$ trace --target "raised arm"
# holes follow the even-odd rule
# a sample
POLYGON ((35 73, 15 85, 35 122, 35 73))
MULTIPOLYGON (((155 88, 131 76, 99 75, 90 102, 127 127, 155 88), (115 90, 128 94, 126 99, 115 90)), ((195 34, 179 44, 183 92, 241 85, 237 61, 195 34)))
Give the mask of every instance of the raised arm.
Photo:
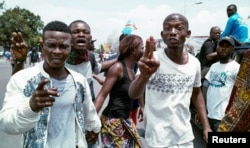
POLYGON ((113 64, 117 62, 117 58, 114 59, 102 62, 101 64, 102 64, 101 72, 103 72, 108 71, 108 70, 113 64))
POLYGON ((153 56, 154 47, 155 41, 153 37, 150 37, 146 42, 146 48, 143 57, 138 61, 138 65, 140 72, 140 73, 130 85, 129 90, 129 96, 132 98, 138 98, 143 95, 145 87, 150 77, 158 68, 160 64, 153 56))
POLYGON ((11 43, 11 49, 13 53, 15 58, 15 62, 14 67, 12 73, 12 75, 19 71, 20 70, 24 69, 24 63, 26 59, 28 51, 28 47, 25 41, 24 40, 21 32, 15 33, 17 32, 13 32, 12 34, 11 43))

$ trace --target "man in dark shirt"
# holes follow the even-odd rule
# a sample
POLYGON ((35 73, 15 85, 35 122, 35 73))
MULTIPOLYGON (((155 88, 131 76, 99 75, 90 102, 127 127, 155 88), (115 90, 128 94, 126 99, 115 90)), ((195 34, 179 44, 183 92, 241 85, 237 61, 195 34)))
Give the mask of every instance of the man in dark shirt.
POLYGON ((205 78, 205 76, 209 69, 212 64, 218 61, 216 49, 217 47, 217 43, 220 38, 221 33, 221 29, 217 26, 212 26, 210 30, 210 34, 209 38, 204 41, 201 47, 200 53, 198 57, 201 65, 201 72, 202 88, 202 92, 204 96, 205 100, 206 100, 207 87, 203 84, 203 82, 205 78))
POLYGON ((210 66, 214 63, 218 61, 217 56, 216 48, 218 39, 220 38, 221 33, 221 29, 219 27, 215 26, 210 29, 210 35, 208 39, 204 41, 204 42, 201 47, 199 58, 199 60, 201 64, 201 71, 206 72, 207 72, 210 66))

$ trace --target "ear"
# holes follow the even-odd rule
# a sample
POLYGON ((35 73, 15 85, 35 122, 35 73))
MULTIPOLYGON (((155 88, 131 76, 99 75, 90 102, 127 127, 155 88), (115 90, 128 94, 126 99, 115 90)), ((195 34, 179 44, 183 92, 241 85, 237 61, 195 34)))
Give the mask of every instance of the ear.
POLYGON ((160 33, 162 38, 163 38, 163 31, 160 32, 162 33, 160 33))
POLYGON ((188 30, 187 33, 187 37, 188 39, 191 35, 191 30, 188 30))

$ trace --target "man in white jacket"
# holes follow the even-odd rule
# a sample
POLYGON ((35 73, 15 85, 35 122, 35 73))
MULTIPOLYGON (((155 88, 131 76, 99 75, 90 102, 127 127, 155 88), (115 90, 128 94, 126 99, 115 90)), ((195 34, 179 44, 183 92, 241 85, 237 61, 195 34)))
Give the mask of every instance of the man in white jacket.
MULTIPOLYGON (((89 85, 85 77, 65 67, 65 63, 71 51, 71 31, 65 23, 57 21, 54 21, 47 24, 43 31, 43 41, 41 45, 42 53, 44 60, 36 66, 19 71, 13 75, 7 85, 7 90, 5 94, 4 102, 2 110, 0 112, 0 126, 2 130, 9 134, 22 134, 23 136, 22 147, 27 147, 31 148, 36 147, 51 147, 56 148, 87 147, 87 141, 94 144, 98 138, 98 134, 100 130, 101 124, 92 101, 89 85), (85 136, 85 130, 87 133, 87 139, 85 136)), ((16 65, 21 62, 16 61, 16 65)))

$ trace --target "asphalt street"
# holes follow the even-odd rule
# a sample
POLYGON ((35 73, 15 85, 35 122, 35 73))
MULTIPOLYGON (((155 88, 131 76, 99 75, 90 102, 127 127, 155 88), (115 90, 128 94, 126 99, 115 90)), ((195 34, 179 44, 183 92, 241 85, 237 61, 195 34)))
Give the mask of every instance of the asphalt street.
MULTIPOLYGON (((6 92, 6 85, 11 75, 11 67, 10 63, 5 61, 5 59, 0 59, 0 71, 1 69, 0 76, 0 110, 2 107, 3 101, 5 90, 6 92)), ((6 134, 0 130, 0 148, 21 148, 21 137, 20 135, 16 136, 6 134)), ((206 148, 206 145, 203 139, 202 138, 202 133, 200 129, 195 126, 193 126, 194 136, 195 134, 194 148, 206 148)), ((99 85, 95 80, 94 84, 95 90, 95 94, 96 94, 100 91, 101 87, 101 85, 99 85)), ((143 129, 143 122, 142 122, 138 124, 138 128, 143 129)), ((145 140, 142 138, 143 147, 147 147, 145 145, 145 140)), ((106 105, 108 100, 107 98, 103 107, 103 109, 106 105)), ((102 73, 97 76, 104 78, 102 73)), ((24 65, 27 67, 28 67, 28 65, 24 65)))

